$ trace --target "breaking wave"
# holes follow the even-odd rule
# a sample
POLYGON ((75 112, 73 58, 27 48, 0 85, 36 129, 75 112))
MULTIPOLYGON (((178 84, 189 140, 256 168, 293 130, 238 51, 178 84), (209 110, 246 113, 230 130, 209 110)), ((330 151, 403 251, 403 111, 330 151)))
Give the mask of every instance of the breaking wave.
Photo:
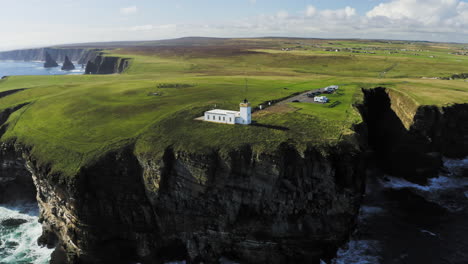
POLYGON ((40 247, 37 242, 38 239, 42 232, 42 227, 38 220, 38 209, 37 204, 30 203, 19 206, 0 206, 0 264, 15 264, 19 263, 44 264, 49 263, 53 249, 49 249, 46 247, 40 247))

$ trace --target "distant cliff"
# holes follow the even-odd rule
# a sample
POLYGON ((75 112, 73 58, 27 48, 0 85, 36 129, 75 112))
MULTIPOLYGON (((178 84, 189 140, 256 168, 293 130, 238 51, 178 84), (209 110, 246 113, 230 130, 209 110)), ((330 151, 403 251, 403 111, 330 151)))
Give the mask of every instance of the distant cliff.
POLYGON ((89 60, 86 66, 85 74, 106 74, 121 73, 128 68, 130 62, 130 58, 122 58, 118 57, 106 56, 101 53, 96 56, 93 60, 89 60))
POLYGON ((93 60, 97 55, 100 50, 98 49, 69 48, 39 48, 37 49, 28 49, 8 51, 4 52, 0 52, 0 60, 9 60, 32 61, 45 61, 45 54, 49 53, 52 59, 56 61, 64 61, 67 55, 71 61, 76 61, 80 64, 86 64, 89 60, 93 60))

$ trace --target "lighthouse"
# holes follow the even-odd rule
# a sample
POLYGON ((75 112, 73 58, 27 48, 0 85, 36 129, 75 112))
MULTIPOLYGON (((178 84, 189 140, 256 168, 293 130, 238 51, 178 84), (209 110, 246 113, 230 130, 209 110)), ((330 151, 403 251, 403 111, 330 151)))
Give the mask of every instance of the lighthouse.
POLYGON ((227 124, 236 124, 247 125, 251 124, 251 105, 246 98, 240 105, 240 111, 236 111, 219 109, 215 109, 208 111, 204 112, 204 117, 202 117, 204 121, 227 124))
POLYGON ((240 103, 240 119, 241 119, 239 123, 242 124, 247 125, 251 124, 251 105, 246 98, 244 101, 240 103))

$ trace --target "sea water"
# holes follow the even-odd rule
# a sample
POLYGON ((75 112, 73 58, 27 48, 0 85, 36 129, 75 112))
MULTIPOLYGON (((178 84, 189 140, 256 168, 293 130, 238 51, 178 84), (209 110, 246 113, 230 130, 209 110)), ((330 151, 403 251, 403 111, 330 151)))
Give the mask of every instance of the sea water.
POLYGON ((37 240, 42 232, 42 227, 38 220, 38 206, 34 203, 23 203, 25 204, 10 206, 0 206, 0 264, 22 264, 20 263, 44 264, 49 263, 53 249, 49 249, 38 245, 37 240))
POLYGON ((65 71, 61 70, 61 63, 58 67, 48 68, 43 67, 44 62, 38 61, 30 61, 26 62, 22 61, 0 61, 0 78, 4 76, 23 75, 70 75, 83 74, 85 69, 80 65, 74 62, 76 69, 71 71, 65 71))
POLYGON ((444 160, 446 172, 430 180, 427 185, 418 185, 399 178, 388 176, 379 179, 369 180, 367 186, 367 193, 360 211, 358 227, 348 244, 339 250, 337 258, 333 260, 331 264, 369 264, 422 263, 426 264, 437 263, 468 263, 468 228, 466 224, 468 220, 468 180, 466 173, 468 169, 468 158, 459 160, 444 160))

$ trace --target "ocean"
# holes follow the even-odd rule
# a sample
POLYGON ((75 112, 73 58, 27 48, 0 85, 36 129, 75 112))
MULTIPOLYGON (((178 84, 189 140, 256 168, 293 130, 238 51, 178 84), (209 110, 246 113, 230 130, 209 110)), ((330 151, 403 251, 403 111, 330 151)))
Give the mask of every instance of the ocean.
POLYGON ((430 179, 428 185, 424 186, 412 183, 402 179, 389 176, 378 177, 368 180, 366 194, 360 212, 358 226, 349 243, 338 251, 338 256, 331 264, 393 264, 400 263, 415 264, 419 263, 430 264, 464 264, 468 263, 468 205, 468 158, 460 160, 446 159, 444 163, 445 169, 437 178, 430 179))
POLYGON ((84 68, 80 65, 74 62, 76 69, 72 71, 61 71, 61 64, 59 64, 59 67, 49 68, 44 68, 43 66, 44 62, 36 61, 31 62, 17 61, 0 61, 0 79, 2 76, 25 75, 57 75, 84 74, 84 68))

